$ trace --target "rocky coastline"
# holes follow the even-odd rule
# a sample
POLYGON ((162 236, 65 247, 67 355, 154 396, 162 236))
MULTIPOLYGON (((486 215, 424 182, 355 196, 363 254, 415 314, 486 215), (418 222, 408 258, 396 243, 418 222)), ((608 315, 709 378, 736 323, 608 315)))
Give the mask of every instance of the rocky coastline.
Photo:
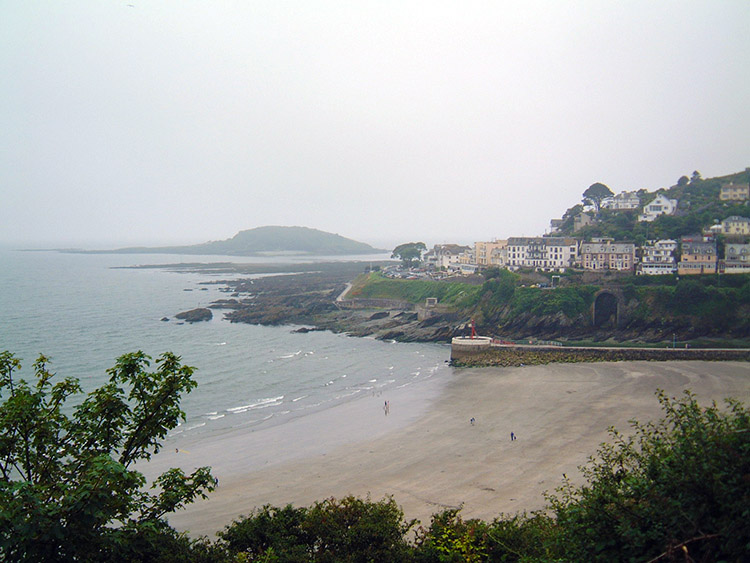
POLYGON ((426 320, 420 320, 412 305, 386 310, 365 305, 361 307, 352 306, 352 301, 338 301, 352 279, 364 271, 364 265, 355 263, 354 267, 341 265, 321 267, 318 271, 240 280, 230 280, 222 282, 230 296, 212 303, 210 308, 224 311, 224 318, 232 322, 266 325, 301 325, 297 332, 306 332, 317 330, 326 330, 358 337, 372 337, 384 340, 395 340, 405 342, 448 342, 457 332, 455 315, 438 315, 426 320))
MULTIPOLYGON (((209 308, 231 322, 265 325, 293 325, 298 332, 324 330, 356 336, 407 342, 426 342, 449 343, 453 337, 465 334, 472 317, 469 311, 451 311, 437 307, 425 315, 418 305, 390 300, 352 299, 345 295, 352 281, 360 274, 386 263, 341 261, 299 264, 189 264, 152 266, 178 271, 203 271, 214 275, 223 273, 239 275, 235 278, 206 282, 219 285, 226 296, 211 303, 209 308)), ((477 329, 483 334, 511 341, 526 340, 556 340, 569 343, 579 342, 645 345, 664 349, 676 341, 681 345, 703 337, 702 347, 725 347, 743 346, 744 342, 731 343, 729 335, 714 334, 703 336, 695 332, 694 328, 662 323, 658 326, 632 324, 626 328, 595 327, 583 317, 570 319, 560 314, 545 316, 524 314, 502 319, 502 323, 486 326, 477 318, 477 329)))

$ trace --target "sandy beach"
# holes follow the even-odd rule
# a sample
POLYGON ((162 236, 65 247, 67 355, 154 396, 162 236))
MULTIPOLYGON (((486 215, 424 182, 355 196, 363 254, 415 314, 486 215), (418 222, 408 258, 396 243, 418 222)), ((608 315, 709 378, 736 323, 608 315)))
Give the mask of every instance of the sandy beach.
POLYGON ((265 504, 304 506, 319 500, 351 494, 379 499, 390 493, 403 508, 406 516, 428 524, 432 514, 448 507, 463 506, 462 516, 491 519, 502 513, 539 509, 546 504, 542 494, 559 486, 565 473, 575 483, 581 483, 579 468, 607 437, 610 425, 627 432, 631 418, 642 422, 660 417, 660 408, 654 392, 660 388, 675 396, 690 388, 702 402, 734 397, 746 402, 750 399, 750 362, 629 362, 549 365, 514 368, 478 368, 456 369, 448 382, 403 389, 389 397, 392 409, 387 417, 383 412, 384 397, 376 396, 317 414, 318 419, 303 421, 316 431, 295 442, 302 429, 295 422, 255 433, 234 432, 211 443, 195 443, 188 452, 171 452, 160 455, 153 468, 210 464, 221 483, 207 500, 198 502, 169 518, 175 528, 210 537, 240 515, 265 504), (412 401, 414 393, 426 394, 427 401, 412 401), (295 444, 292 452, 279 444, 295 444), (511 442, 511 431, 519 438, 511 442))

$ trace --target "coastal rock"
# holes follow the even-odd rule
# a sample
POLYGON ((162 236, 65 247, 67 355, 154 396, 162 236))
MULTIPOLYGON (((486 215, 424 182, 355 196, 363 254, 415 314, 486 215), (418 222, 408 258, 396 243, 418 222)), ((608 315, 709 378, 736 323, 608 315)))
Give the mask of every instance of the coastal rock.
POLYGON ((213 318, 213 314, 211 310, 207 308, 197 308, 191 310, 182 312, 175 315, 176 318, 183 320, 189 323, 193 323, 197 322, 208 321, 213 318))
POLYGON ((381 311, 383 312, 379 312, 372 314, 369 318, 369 320, 377 320, 387 318, 391 315, 388 311, 381 311))

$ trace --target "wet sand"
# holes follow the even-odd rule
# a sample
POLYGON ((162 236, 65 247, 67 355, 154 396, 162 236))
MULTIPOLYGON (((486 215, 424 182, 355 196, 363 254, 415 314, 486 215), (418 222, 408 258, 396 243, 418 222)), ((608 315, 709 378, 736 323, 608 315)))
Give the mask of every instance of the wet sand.
POLYGON ((462 515, 490 520, 502 513, 539 509, 545 505, 543 493, 561 485, 564 472, 575 483, 583 482, 578 469, 607 437, 610 425, 627 432, 631 418, 643 422, 661 417, 655 393, 659 387, 675 397, 690 388, 702 402, 730 397, 750 402, 750 362, 629 362, 549 365, 514 368, 458 368, 447 385, 407 388, 391 397, 391 413, 385 418, 382 397, 374 397, 320 413, 317 421, 304 422, 316 429, 316 436, 304 438, 309 447, 284 448, 303 429, 293 423, 255 433, 251 440, 240 430, 210 444, 195 444, 189 454, 162 455, 159 464, 203 465, 207 459, 220 479, 219 488, 208 497, 171 516, 170 521, 177 529, 211 537, 232 520, 264 504, 304 506, 329 497, 367 496, 375 500, 391 494, 407 515, 428 524, 431 515, 447 507, 463 506, 462 515), (424 401, 410 401, 408 393, 431 393, 436 396, 423 409, 424 401), (357 425, 373 428, 368 440, 350 438, 363 435, 357 425), (510 441, 512 431, 519 439, 510 441))

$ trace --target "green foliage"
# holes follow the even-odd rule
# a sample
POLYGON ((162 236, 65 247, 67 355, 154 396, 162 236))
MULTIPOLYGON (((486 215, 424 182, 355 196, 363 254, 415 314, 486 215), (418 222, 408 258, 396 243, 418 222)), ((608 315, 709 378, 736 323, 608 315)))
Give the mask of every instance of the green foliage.
POLYGON ((604 184, 598 182, 593 184, 583 192, 583 199, 584 203, 589 203, 594 205, 597 211, 599 210, 601 201, 608 197, 612 197, 613 193, 609 187, 604 184))
POLYGON ((599 288, 592 286, 571 286, 551 290, 523 287, 517 288, 510 303, 514 314, 528 313, 539 316, 561 313, 571 319, 588 311, 593 302, 593 296, 599 288))
POLYGON ((688 322, 693 326, 699 327, 702 334, 746 334, 750 326, 747 312, 750 308, 750 275, 716 276, 705 276, 685 276, 681 278, 674 276, 640 276, 629 279, 624 286, 624 292, 627 298, 639 303, 638 307, 631 312, 632 319, 641 321, 657 317, 675 322, 688 322))
POLYGON ((726 400, 727 411, 714 404, 703 409, 689 391, 681 400, 671 399, 660 391, 659 398, 666 417, 655 425, 633 422, 634 434, 628 437, 611 428, 612 443, 605 443, 582 471, 588 482, 578 489, 567 483, 548 499, 559 526, 559 547, 571 561, 641 561, 660 556, 671 559, 679 554, 696 561, 743 561, 750 544, 750 441, 750 414, 744 406, 733 400, 726 400))
POLYGON ((459 282, 442 282, 422 280, 391 279, 375 273, 369 276, 365 283, 352 290, 351 295, 360 298, 373 298, 403 300, 412 303, 423 303, 427 297, 435 297, 441 303, 464 307, 471 306, 477 302, 481 291, 481 286, 474 286, 459 282))
POLYGON ((160 440, 185 417, 180 408, 180 396, 196 387, 190 366, 182 366, 177 356, 167 353, 158 358, 156 371, 146 372, 151 359, 141 352, 123 355, 109 372, 110 382, 90 393, 69 415, 65 408, 66 400, 82 393, 78 380, 69 377, 53 384, 47 358, 41 355, 34 365, 35 382, 31 384, 14 376, 22 364, 11 352, 1 352, 0 360, 0 445, 0 554, 5 560, 28 561, 112 558, 124 538, 158 526, 164 516, 212 490, 216 483, 208 468, 200 468, 187 477, 180 469, 170 469, 156 480, 157 494, 143 491, 146 479, 131 466, 139 460, 148 460, 160 447, 160 440))
POLYGON ((456 562, 478 562, 487 560, 488 548, 488 525, 480 520, 473 520, 463 521, 459 515, 460 509, 447 509, 440 513, 433 515, 430 526, 426 529, 422 528, 418 530, 416 543, 417 549, 417 555, 416 560, 428 562, 435 561, 443 563, 456 562))
POLYGON ((311 508, 294 508, 290 506, 280 509, 267 506, 233 523, 219 534, 230 553, 245 553, 253 560, 280 561, 338 562, 408 561, 410 548, 405 538, 415 521, 404 522, 402 511, 390 496, 377 502, 349 496, 341 500, 331 499, 315 503, 311 508))
POLYGON ((314 541, 303 525, 306 520, 308 512, 307 508, 296 508, 290 505, 283 508, 278 508, 267 505, 260 509, 256 509, 250 516, 244 517, 234 522, 218 534, 229 553, 245 553, 252 559, 259 558, 265 554, 272 554, 281 561, 306 561, 314 541))
POLYGON ((519 281, 519 276, 507 270, 498 270, 497 275, 484 283, 482 287, 482 294, 490 293, 490 303, 498 306, 506 304, 513 296, 519 281))
POLYGON ((423 242, 410 242, 399 245, 392 252, 391 258, 395 258, 400 259, 405 267, 410 267, 420 262, 422 257, 422 253, 427 249, 423 242))

